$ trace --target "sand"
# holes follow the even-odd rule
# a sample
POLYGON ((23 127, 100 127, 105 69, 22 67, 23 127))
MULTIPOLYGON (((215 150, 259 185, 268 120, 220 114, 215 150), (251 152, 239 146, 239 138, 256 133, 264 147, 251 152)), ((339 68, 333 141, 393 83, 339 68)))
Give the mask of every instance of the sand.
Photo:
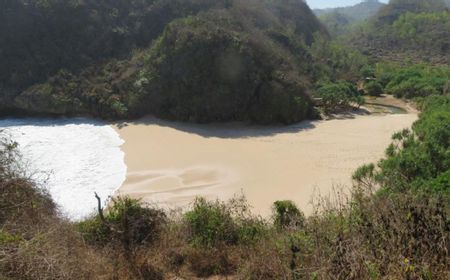
POLYGON ((313 209, 310 203, 313 196, 329 194, 335 186, 351 187, 351 175, 358 166, 367 163, 375 162, 382 157, 393 133, 409 126, 418 118, 416 113, 376 115, 356 115, 349 118, 336 119, 324 121, 308 121, 285 127, 257 127, 238 124, 202 125, 185 124, 163 121, 149 117, 132 123, 122 123, 114 126, 125 141, 123 148, 128 169, 126 181, 119 190, 119 195, 128 195, 162 207, 187 207, 197 195, 213 199, 218 198, 224 200, 236 194, 244 194, 252 206, 255 213, 267 216, 274 201, 285 199, 294 200, 307 215, 313 209))

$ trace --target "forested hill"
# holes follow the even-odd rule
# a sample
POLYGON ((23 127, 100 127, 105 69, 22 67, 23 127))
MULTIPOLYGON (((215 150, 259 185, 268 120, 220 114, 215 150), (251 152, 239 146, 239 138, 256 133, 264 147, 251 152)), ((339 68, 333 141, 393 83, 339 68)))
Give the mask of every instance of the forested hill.
POLYGON ((352 6, 344 7, 333 8, 321 9, 315 9, 313 10, 316 15, 322 17, 333 14, 338 14, 345 17, 351 21, 358 21, 365 20, 373 16, 385 5, 377 0, 366 0, 362 2, 352 6))
POLYGON ((347 42, 351 42, 355 46, 376 58, 396 61, 401 62, 413 61, 414 62, 425 61, 435 64, 445 64, 450 62, 450 14, 448 6, 443 0, 391 0, 389 4, 384 7, 374 16, 369 23, 353 29, 351 35, 347 37, 347 42))
POLYGON ((377 0, 367 0, 353 6, 335 8, 323 9, 317 9, 313 12, 320 17, 319 18, 322 22, 325 25, 332 35, 336 36, 344 34, 348 32, 353 26, 361 23, 371 18, 385 5, 377 0))
POLYGON ((312 82, 311 70, 313 63, 309 50, 315 33, 328 34, 304 1, 295 0, 171 0, 121 0, 107 1, 85 0, 6 0, 0 2, 0 105, 2 111, 53 114, 87 114, 111 118, 134 117, 149 113, 167 118, 192 121, 213 121, 246 120, 257 122, 281 122, 288 123, 308 118, 313 112, 308 92, 312 82))

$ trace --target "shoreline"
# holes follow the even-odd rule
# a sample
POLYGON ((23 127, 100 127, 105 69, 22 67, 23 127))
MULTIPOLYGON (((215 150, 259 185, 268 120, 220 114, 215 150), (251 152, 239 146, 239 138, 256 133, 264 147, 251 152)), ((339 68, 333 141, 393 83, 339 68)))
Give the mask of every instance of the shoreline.
POLYGON ((307 214, 312 212, 311 199, 318 194, 328 195, 338 186, 351 186, 351 175, 360 165, 377 161, 382 158, 394 132, 411 126, 418 117, 417 113, 409 111, 405 114, 386 114, 354 115, 350 118, 337 118, 329 120, 306 121, 293 125, 282 127, 270 127, 252 126, 236 123, 229 123, 213 125, 188 124, 168 121, 148 117, 132 122, 118 123, 111 125, 125 142, 122 148, 125 154, 125 162, 127 166, 127 178, 115 195, 127 195, 164 208, 184 208, 192 203, 196 196, 203 196, 209 199, 225 200, 242 193, 247 199, 254 213, 268 217, 273 201, 287 199, 292 200, 307 214))

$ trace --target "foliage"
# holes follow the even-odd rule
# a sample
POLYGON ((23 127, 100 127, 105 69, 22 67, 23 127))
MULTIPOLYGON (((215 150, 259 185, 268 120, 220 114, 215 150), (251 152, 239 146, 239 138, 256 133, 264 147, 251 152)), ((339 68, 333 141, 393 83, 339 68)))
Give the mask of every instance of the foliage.
POLYGON ((313 32, 327 33, 305 3, 299 1, 225 0, 207 1, 203 0, 177 1, 148 0, 140 1, 127 1, 117 0, 110 3, 94 1, 50 1, 44 5, 31 1, 30 5, 24 5, 25 1, 19 1, 8 10, 11 16, 5 18, 5 27, 12 26, 17 18, 11 15, 23 14, 29 20, 23 23, 23 29, 17 30, 14 36, 22 40, 20 45, 32 45, 33 49, 15 48, 9 40, 3 45, 5 57, 0 74, 4 74, 2 87, 20 91, 10 95, 3 94, 5 107, 32 113, 64 115, 91 115, 107 118, 121 118, 136 117, 151 113, 161 117, 187 121, 203 122, 236 120, 263 123, 294 123, 314 116, 311 101, 307 93, 312 83, 310 69, 313 63, 307 46, 313 42, 313 32), (31 37, 24 30, 36 30, 37 34, 43 33, 42 26, 34 23, 41 20, 51 29, 50 36, 31 37), (21 58, 21 63, 15 63, 17 58, 21 58), (28 40, 33 40, 34 44, 27 44, 28 40), (77 32, 62 32, 73 29, 77 32))
POLYGON ((364 182, 374 184, 376 183, 382 186, 382 192, 402 192, 412 190, 416 192, 425 192, 436 193, 450 199, 450 186, 448 183, 448 170, 450 170, 450 99, 447 94, 446 96, 431 96, 426 99, 422 105, 423 111, 420 118, 413 126, 412 130, 404 130, 393 135, 393 142, 386 151, 386 158, 382 159, 378 164, 377 169, 367 167, 358 171, 354 176, 358 183, 364 182))
POLYGON ((365 91, 368 95, 373 96, 380 96, 383 92, 383 88, 381 84, 379 82, 375 81, 370 81, 366 83, 365 82, 364 89, 365 91))
MULTIPOLYGON (((132 107, 131 111, 142 111, 150 109, 156 115, 172 119, 201 122, 236 120, 263 123, 292 123, 313 116, 310 97, 306 94, 311 82, 307 69, 312 63, 305 45, 301 38, 308 29, 318 30, 320 25, 305 29, 289 30, 283 21, 290 21, 294 26, 298 24, 293 12, 288 11, 276 2, 267 6, 256 0, 250 6, 248 2, 236 1, 229 10, 216 10, 172 22, 148 53, 144 69, 140 74, 138 85, 137 107, 132 107), (278 13, 282 13, 285 17, 279 17, 278 13)), ((292 5, 293 11, 303 13, 303 3, 292 5)))
POLYGON ((97 215, 78 224, 78 228, 83 235, 84 239, 94 245, 105 245, 116 242, 120 242, 126 249, 133 246, 154 242, 159 236, 161 230, 166 220, 166 216, 163 211, 147 207, 143 207, 139 201, 126 197, 119 197, 112 200, 111 206, 106 210, 108 210, 103 220, 101 216, 97 215))
POLYGON ((321 105, 325 113, 328 114, 337 112, 351 108, 354 106, 360 107, 364 103, 364 99, 361 94, 357 91, 356 87, 351 83, 340 81, 336 83, 322 83, 313 95, 321 100, 321 105))
POLYGON ((293 229, 303 228, 305 221, 305 216, 292 201, 276 201, 273 205, 273 214, 274 224, 278 229, 295 228, 293 229))
POLYGON ((371 18, 385 5, 377 0, 366 0, 362 2, 352 6, 325 9, 319 10, 321 9, 314 10, 314 11, 321 21, 325 25, 332 35, 337 36, 344 34, 350 31, 353 26, 358 24, 371 18))
POLYGON ((242 198, 238 199, 234 199, 227 203, 217 201, 213 202, 208 201, 203 198, 197 198, 194 202, 193 209, 184 214, 184 219, 188 228, 189 235, 188 238, 190 242, 196 246, 210 247, 216 247, 220 245, 235 245, 239 243, 245 243, 254 241, 263 234, 263 224, 256 219, 250 218, 250 214, 246 203, 242 198))
POLYGON ((385 87, 385 92, 393 95, 399 98, 402 97, 406 98, 425 97, 430 95, 445 94, 450 91, 450 68, 445 66, 439 67, 432 67, 426 64, 421 64, 403 67, 389 64, 378 64, 376 68, 376 77, 385 87))
POLYGON ((0 42, 0 59, 2 63, 0 67, 0 79, 5 87, 9 87, 23 89, 37 82, 42 82, 62 69, 76 72, 92 63, 113 57, 120 57, 127 56, 135 46, 139 48, 147 47, 163 30, 166 24, 177 17, 181 17, 214 7, 224 7, 230 1, 226 0, 207 1, 203 0, 189 1, 176 0, 171 2, 160 0, 117 0, 113 1, 77 0, 70 1, 50 0, 46 1, 38 0, 7 0, 2 2, 2 6, 0 10, 0 24, 2 28, 0 42))
POLYGON ((359 3, 352 6, 332 8, 320 9, 315 9, 314 11, 321 19, 325 16, 332 14, 339 14, 349 19, 351 22, 367 20, 378 12, 381 8, 386 5, 377 0, 364 0, 359 3))
POLYGON ((391 2, 380 10, 376 16, 368 22, 356 26, 343 35, 343 39, 347 44, 355 46, 362 51, 379 60, 387 60, 402 63, 410 61, 417 62, 427 62, 437 65, 442 65, 449 62, 450 40, 448 33, 450 26, 450 13, 448 8, 442 0, 429 0, 425 1, 415 0, 399 0, 391 2))
POLYGON ((358 51, 348 47, 336 40, 330 40, 322 35, 317 33, 316 32, 314 41, 310 48, 310 51, 315 63, 314 62, 313 69, 314 77, 316 81, 335 81, 342 80, 355 82, 359 80, 361 75, 361 70, 367 66, 369 62, 367 58, 358 51))
POLYGON ((425 1, 421 0, 391 0, 388 5, 384 6, 377 15, 377 21, 383 24, 386 22, 392 24, 400 17, 404 14, 409 12, 412 13, 418 13, 422 12, 429 13, 440 12, 446 10, 447 6, 443 0, 429 0, 425 1))

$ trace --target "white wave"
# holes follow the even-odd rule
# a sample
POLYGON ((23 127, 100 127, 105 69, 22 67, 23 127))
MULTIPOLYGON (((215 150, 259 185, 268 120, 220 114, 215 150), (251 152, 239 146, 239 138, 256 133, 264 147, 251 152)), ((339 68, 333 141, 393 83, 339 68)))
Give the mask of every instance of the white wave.
POLYGON ((33 172, 32 178, 47 187, 51 195, 61 208, 62 212, 71 219, 78 220, 94 212, 96 207, 95 192, 105 199, 121 186, 125 179, 126 173, 126 166, 124 160, 124 154, 120 147, 124 142, 112 127, 102 122, 79 118, 75 119, 36 119, 6 119, 0 120, 0 129, 10 135, 12 139, 17 142, 27 168, 33 172))

